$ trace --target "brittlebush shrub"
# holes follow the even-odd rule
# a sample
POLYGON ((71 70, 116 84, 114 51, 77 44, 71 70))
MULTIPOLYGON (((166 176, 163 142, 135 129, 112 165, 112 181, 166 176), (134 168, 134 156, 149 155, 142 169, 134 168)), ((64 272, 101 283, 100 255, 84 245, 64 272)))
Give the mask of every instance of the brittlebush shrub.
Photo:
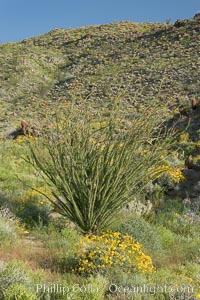
POLYGON ((114 268, 119 268, 124 271, 138 273, 150 273, 154 271, 154 267, 152 263, 151 257, 147 255, 143 252, 142 245, 135 241, 131 236, 127 235, 123 235, 118 232, 113 232, 103 232, 99 235, 88 235, 82 238, 81 239, 77 248, 76 254, 76 262, 74 268, 71 270, 74 272, 82 275, 97 274, 105 274, 114 268))
POLYGON ((178 168, 163 164, 158 167, 154 169, 157 174, 160 174, 157 176, 157 180, 159 178, 163 181, 164 181, 169 184, 176 184, 181 182, 185 180, 185 179, 184 175, 183 175, 181 170, 178 168))

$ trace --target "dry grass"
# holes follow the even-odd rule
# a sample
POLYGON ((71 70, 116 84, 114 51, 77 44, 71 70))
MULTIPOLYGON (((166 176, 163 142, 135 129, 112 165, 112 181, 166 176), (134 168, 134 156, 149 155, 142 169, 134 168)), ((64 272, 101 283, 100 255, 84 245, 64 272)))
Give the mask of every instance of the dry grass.
POLYGON ((33 269, 37 268, 41 268, 40 267, 43 261, 47 259, 46 250, 43 245, 42 242, 33 239, 29 237, 25 238, 21 238, 17 238, 14 242, 5 242, 0 245, 0 255, 1 259, 5 262, 9 262, 13 260, 19 260, 24 262, 28 262, 28 263, 33 269))

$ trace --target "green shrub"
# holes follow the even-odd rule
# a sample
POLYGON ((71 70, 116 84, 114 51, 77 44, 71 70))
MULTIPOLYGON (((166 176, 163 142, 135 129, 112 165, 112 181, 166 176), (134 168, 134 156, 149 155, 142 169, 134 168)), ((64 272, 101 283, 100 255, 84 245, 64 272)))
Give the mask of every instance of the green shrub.
POLYGON ((162 244, 165 249, 169 249, 170 248, 176 243, 177 235, 170 230, 163 226, 157 226, 156 229, 157 227, 157 232, 158 232, 161 238, 162 244))
POLYGON ((1 300, 39 300, 39 299, 34 292, 33 292, 23 285, 21 284, 15 284, 11 286, 3 293, 3 299, 1 300))
POLYGON ((86 292, 81 292, 77 293, 77 295, 74 295, 74 300, 78 299, 83 300, 102 300, 104 299, 104 295, 107 289, 108 285, 108 280, 104 277, 99 275, 95 277, 89 277, 85 286, 86 288, 86 292), (92 292, 90 292, 91 288, 92 286, 92 292), (77 298, 75 297, 77 296, 77 298))
POLYGON ((26 192, 26 194, 22 196, 18 197, 14 204, 14 210, 18 218, 19 217, 29 228, 35 226, 42 222, 43 225, 47 225, 49 221, 49 214, 51 210, 51 208, 49 204, 46 199, 37 193, 30 193, 26 192))
POLYGON ((3 207, 3 205, 0 209, 0 241, 12 241, 17 235, 17 230, 19 227, 19 221, 10 211, 7 207, 3 207))
POLYGON ((69 228, 64 228, 61 230, 61 234, 62 238, 63 238, 69 243, 68 247, 71 243, 72 244, 76 243, 79 238, 79 235, 76 230, 69 228))
POLYGON ((141 217, 135 215, 131 217, 130 217, 121 224, 117 229, 118 230, 123 234, 128 234, 130 235, 140 243, 150 252, 148 253, 153 253, 154 251, 158 251, 162 250, 162 240, 155 227, 152 226, 146 221, 141 217))
POLYGON ((16 236, 15 228, 12 226, 13 225, 8 223, 10 222, 0 219, 0 242, 4 241, 6 241, 4 240, 9 241, 7 240, 12 241, 16 236))
POLYGON ((200 240, 198 237, 198 231, 196 237, 186 237, 179 235, 177 236, 176 243, 174 246, 174 251, 172 248, 172 252, 177 253, 182 263, 193 262, 198 262, 199 260, 200 244, 200 240))
POLYGON ((152 222, 159 225, 163 226, 169 229, 173 232, 178 235, 194 237, 196 236, 200 229, 200 222, 198 218, 196 218, 195 214, 194 216, 183 212, 182 204, 180 204, 181 206, 177 205, 176 201, 171 203, 174 203, 174 207, 172 209, 171 206, 165 207, 161 210, 158 213, 152 222))
POLYGON ((108 279, 110 283, 113 283, 113 288, 114 289, 110 288, 111 299, 144 300, 148 299, 149 300, 170 300, 175 299, 179 300, 186 299, 190 299, 195 300, 195 295, 198 290, 198 280, 192 279, 195 274, 192 276, 186 269, 182 271, 178 269, 173 271, 172 269, 162 268, 154 271, 151 275, 139 274, 131 274, 118 269, 111 273, 108 279), (183 292, 180 287, 185 288, 185 297, 183 292), (179 292, 176 291, 176 287, 179 287, 179 292), (117 291, 116 287, 120 287, 120 290, 117 291), (173 287, 173 291, 169 290, 173 287))
MULTIPOLYGON (((199 220, 195 222, 195 218, 186 214, 181 214, 183 215, 177 214, 175 214, 172 219, 171 223, 168 224, 168 228, 169 228, 174 232, 185 237, 189 237, 188 236, 192 237, 196 237, 200 231, 200 224, 199 220)), ((172 214, 173 216, 173 213, 172 214)))
POLYGON ((44 281, 44 276, 43 272, 39 271, 32 271, 28 266, 21 262, 17 261, 14 261, 10 263, 6 265, 5 265, 0 273, 0 298, 1 296, 2 298, 6 291, 10 289, 10 294, 12 291, 12 287, 13 287, 13 291, 17 291, 17 287, 18 285, 23 286, 25 287, 23 288, 22 289, 22 293, 27 287, 27 289, 35 284, 39 282, 44 281), (14 287, 13 286, 17 285, 14 287))
MULTIPOLYGON (((42 195, 34 190, 30 189, 30 185, 40 190, 43 186, 40 186, 40 182, 34 174, 34 170, 31 166, 26 164, 22 158, 23 154, 26 153, 28 144, 28 139, 24 137, 25 141, 21 144, 17 142, 19 140, 6 140, 1 146, 0 153, 0 157, 4 157, 1 161, 0 170, 0 207, 5 205, 19 218, 24 222, 27 226, 32 227, 42 221, 45 225, 49 222, 48 216, 49 212, 51 209, 49 201, 42 195)), ((43 187, 43 192, 45 189, 43 187)))
MULTIPOLYGON (((151 275, 139 274, 131 274, 131 275, 120 270, 116 270, 110 274, 109 281, 110 282, 119 287, 121 287, 120 292, 112 293, 110 294, 112 295, 111 299, 115 299, 140 300, 155 300, 170 300, 175 299, 180 300, 185 299, 189 299, 196 300, 195 295, 198 291, 198 265, 193 267, 190 265, 188 266, 182 266, 175 269, 171 269, 166 267, 155 270, 151 275), (124 296, 124 289, 125 288, 126 293, 124 296), (176 288, 179 288, 179 291, 176 291, 176 288), (173 289, 171 292, 171 287, 173 289), (183 290, 185 287, 185 291, 183 290)), ((114 286, 113 290, 116 288, 114 286)))
POLYGON ((31 284, 30 279, 24 267, 24 265, 18 262, 13 262, 6 266, 0 274, 0 295, 6 291, 9 287, 15 284, 23 284, 27 286, 31 284))
MULTIPOLYGON (((131 274, 119 268, 114 268, 108 275, 108 279, 110 283, 113 283, 117 285, 118 286, 127 286, 131 287, 139 285, 141 285, 145 282, 147 282, 147 279, 145 274, 137 274, 131 273, 131 274)), ((152 276, 152 275, 153 274, 149 275, 152 276)))
POLYGON ((10 241, 11 241, 18 236, 17 235, 27 234, 28 232, 25 228, 20 219, 15 216, 7 207, 2 207, 0 210, 0 239, 10 241))

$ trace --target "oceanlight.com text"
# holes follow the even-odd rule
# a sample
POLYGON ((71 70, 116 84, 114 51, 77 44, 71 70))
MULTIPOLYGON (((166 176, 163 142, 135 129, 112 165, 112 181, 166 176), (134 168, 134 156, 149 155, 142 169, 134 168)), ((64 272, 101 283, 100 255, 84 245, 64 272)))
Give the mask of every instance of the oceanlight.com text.
POLYGON ((139 285, 133 286, 121 286, 115 284, 115 283, 111 283, 109 287, 109 292, 113 294, 113 293, 129 295, 138 295, 147 294, 154 295, 159 292, 160 293, 166 293, 168 294, 173 293, 177 293, 181 294, 190 295, 194 293, 194 290, 192 286, 172 286, 165 285, 161 286, 157 285, 153 286, 146 284, 139 285))
MULTIPOLYGON (((154 285, 156 286, 146 284, 131 286, 121 286, 114 283, 110 283, 108 287, 108 292, 111 294, 119 294, 124 296, 147 295, 154 295, 157 293, 174 294, 178 293, 180 295, 184 294, 186 298, 185 299, 190 299, 186 297, 194 295, 194 290, 192 286, 184 286, 162 285, 164 286, 154 285)), ((75 284, 71 285, 55 284, 37 284, 36 287, 36 293, 58 294, 67 295, 66 299, 70 299, 71 296, 75 294, 99 294, 99 289, 97 285, 83 285, 75 284)))

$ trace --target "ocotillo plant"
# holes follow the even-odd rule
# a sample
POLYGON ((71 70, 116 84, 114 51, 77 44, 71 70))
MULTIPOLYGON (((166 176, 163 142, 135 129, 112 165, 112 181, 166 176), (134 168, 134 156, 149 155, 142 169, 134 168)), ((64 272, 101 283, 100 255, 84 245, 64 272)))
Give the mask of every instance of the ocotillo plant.
POLYGON ((173 133, 165 129, 164 123, 168 115, 167 107, 158 108, 156 104, 151 103, 151 105, 142 107, 136 114, 130 114, 127 122, 126 113, 120 110, 118 105, 103 118, 91 113, 87 107, 70 105, 64 115, 57 117, 55 123, 51 130, 38 139, 38 143, 30 144, 30 152, 26 160, 34 166, 52 189, 52 196, 50 200, 56 205, 60 213, 68 218, 78 226, 84 233, 97 232, 107 227, 117 216, 122 207, 132 200, 134 195, 141 192, 149 181, 157 176, 155 169, 165 157, 173 142, 173 133))

